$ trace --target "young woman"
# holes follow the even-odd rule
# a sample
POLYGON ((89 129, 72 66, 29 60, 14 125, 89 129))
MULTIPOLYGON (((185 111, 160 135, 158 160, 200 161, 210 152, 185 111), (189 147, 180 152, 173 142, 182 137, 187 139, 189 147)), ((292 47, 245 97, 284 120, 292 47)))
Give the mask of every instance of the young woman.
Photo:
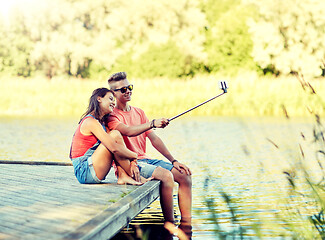
POLYGON ((114 93, 110 90, 106 88, 99 88, 94 90, 91 97, 90 97, 88 109, 82 116, 77 129, 73 137, 70 152, 70 159, 72 160, 75 175, 80 183, 99 183, 104 180, 112 165, 113 159, 115 160, 115 164, 122 167, 126 173, 119 174, 118 179, 118 184, 126 184, 141 185, 144 181, 140 176, 138 167, 137 166, 137 154, 131 151, 126 148, 122 136, 118 131, 114 130, 107 133, 105 125, 106 119, 113 110, 115 105, 115 100, 114 93))

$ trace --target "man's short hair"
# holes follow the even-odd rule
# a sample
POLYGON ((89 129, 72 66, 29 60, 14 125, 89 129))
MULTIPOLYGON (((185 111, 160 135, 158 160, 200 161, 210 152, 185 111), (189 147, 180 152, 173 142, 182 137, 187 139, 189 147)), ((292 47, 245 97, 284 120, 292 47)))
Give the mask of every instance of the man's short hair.
POLYGON ((126 72, 118 72, 113 74, 109 77, 108 82, 109 85, 110 83, 126 79, 127 77, 127 76, 126 72))

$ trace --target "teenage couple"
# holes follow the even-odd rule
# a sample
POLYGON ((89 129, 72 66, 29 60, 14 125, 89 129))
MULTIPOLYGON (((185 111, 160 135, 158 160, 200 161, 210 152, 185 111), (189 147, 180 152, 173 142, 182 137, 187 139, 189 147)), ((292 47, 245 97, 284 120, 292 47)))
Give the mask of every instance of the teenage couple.
POLYGON ((160 201, 164 217, 166 222, 174 223, 173 196, 174 181, 179 184, 178 193, 178 202, 181 215, 181 222, 180 229, 183 225, 184 228, 191 225, 192 187, 191 172, 189 168, 175 159, 169 151, 163 142, 155 133, 152 128, 164 128, 170 123, 166 118, 156 119, 149 121, 142 109, 128 105, 133 91, 133 85, 128 82, 126 72, 119 72, 114 74, 108 79, 108 83, 111 90, 104 88, 99 88, 93 91, 87 111, 82 116, 72 141, 70 155, 74 168, 75 175, 80 183, 99 183, 104 180, 110 169, 114 160, 116 167, 116 172, 118 179, 118 184, 127 184, 140 185, 152 179, 156 179, 161 181, 160 190, 160 201), (146 155, 146 138, 148 138, 155 149, 170 161, 151 159, 146 155))

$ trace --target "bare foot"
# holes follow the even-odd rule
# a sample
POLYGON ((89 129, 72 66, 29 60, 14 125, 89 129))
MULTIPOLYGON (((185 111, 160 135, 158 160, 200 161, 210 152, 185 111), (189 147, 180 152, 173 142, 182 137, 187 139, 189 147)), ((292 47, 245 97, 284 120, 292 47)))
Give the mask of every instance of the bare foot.
POLYGON ((171 234, 178 237, 181 240, 186 240, 190 239, 184 232, 184 231, 179 228, 176 227, 173 223, 166 221, 164 224, 165 230, 166 228, 169 232, 171 234))
POLYGON ((125 184, 136 185, 140 185, 144 184, 142 182, 138 182, 134 180, 134 179, 129 176, 125 174, 121 175, 118 178, 117 184, 121 185, 125 184))
POLYGON ((178 228, 179 229, 180 229, 185 233, 189 240, 190 239, 192 238, 192 227, 191 222, 182 221, 181 219, 181 222, 178 228))
POLYGON ((141 183, 145 183, 154 179, 153 177, 147 178, 145 178, 141 176, 140 175, 140 179, 141 183))

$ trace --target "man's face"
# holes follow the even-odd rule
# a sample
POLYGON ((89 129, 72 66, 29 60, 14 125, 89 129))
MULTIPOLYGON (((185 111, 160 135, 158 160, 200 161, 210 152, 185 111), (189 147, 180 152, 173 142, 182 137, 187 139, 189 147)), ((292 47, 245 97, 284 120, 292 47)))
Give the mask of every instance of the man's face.
POLYGON ((116 100, 122 103, 127 103, 125 102, 131 101, 132 90, 129 90, 132 88, 128 80, 126 79, 112 83, 111 86, 112 90, 113 89, 115 94, 116 100))

